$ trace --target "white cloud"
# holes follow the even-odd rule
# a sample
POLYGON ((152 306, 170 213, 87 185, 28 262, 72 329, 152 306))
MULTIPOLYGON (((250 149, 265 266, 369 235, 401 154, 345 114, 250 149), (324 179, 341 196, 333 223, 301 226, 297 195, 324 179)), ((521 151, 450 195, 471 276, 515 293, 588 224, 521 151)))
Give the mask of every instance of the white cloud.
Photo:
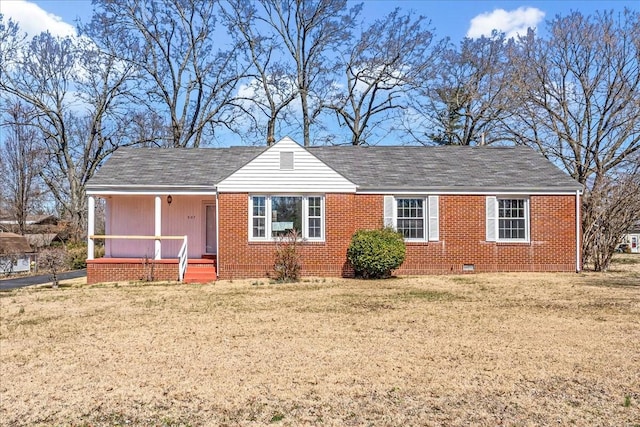
POLYGON ((482 36, 490 36, 494 29, 505 33, 507 38, 515 37, 518 35, 525 35, 529 27, 534 28, 543 20, 545 13, 537 8, 529 7, 521 7, 515 10, 507 11, 503 9, 495 9, 494 11, 481 14, 473 18, 469 29, 466 35, 471 38, 478 38, 482 36))
POLYGON ((31 37, 48 30, 53 36, 76 36, 76 30, 74 26, 65 22, 58 16, 46 11, 36 4, 25 0, 10 0, 8 1, 2 1, 2 6, 0 12, 5 16, 5 20, 10 18, 18 23, 21 31, 25 32, 31 37))

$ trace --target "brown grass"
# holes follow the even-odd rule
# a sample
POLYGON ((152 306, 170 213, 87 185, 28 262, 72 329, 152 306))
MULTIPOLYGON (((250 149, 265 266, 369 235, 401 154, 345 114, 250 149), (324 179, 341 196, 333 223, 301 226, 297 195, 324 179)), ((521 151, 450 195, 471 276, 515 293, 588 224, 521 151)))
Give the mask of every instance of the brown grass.
POLYGON ((151 284, 114 284, 90 287, 76 282, 59 289, 39 288, 0 293, 0 425, 295 425, 626 425, 640 425, 640 256, 617 256, 614 271, 604 274, 486 274, 405 278, 377 281, 318 279, 287 285, 269 284, 266 280, 221 282, 210 285, 151 284))

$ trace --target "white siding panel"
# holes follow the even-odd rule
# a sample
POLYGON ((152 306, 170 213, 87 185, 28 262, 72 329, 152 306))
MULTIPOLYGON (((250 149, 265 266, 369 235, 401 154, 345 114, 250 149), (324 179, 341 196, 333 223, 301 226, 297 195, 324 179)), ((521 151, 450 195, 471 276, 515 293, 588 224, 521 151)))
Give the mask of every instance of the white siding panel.
MULTIPOLYGON (((205 228, 204 207, 205 203, 215 204, 215 198, 198 196, 172 195, 172 205, 167 204, 166 196, 161 196, 162 229, 160 233, 164 236, 188 236, 188 258, 200 258, 204 252, 204 236, 205 228)), ((108 202, 108 226, 106 232, 110 235, 137 235, 154 236, 154 196, 113 196, 108 202)), ((107 244, 110 248, 109 257, 128 257, 143 258, 145 255, 152 259, 154 252, 154 240, 132 240, 110 239, 107 244)), ((183 240, 162 240, 162 258, 176 258, 183 240)))
POLYGON ((356 186, 351 182, 325 164, 291 139, 284 138, 224 180, 218 186, 218 191, 225 192, 276 193, 302 193, 355 192, 356 186), (280 152, 294 152, 293 170, 281 170, 280 152))
MULTIPOLYGON (((109 201, 110 227, 109 234, 114 235, 154 235, 154 196, 142 196, 138 197, 132 196, 114 196, 109 201)), ((154 240, 110 240, 110 257, 137 257, 142 258, 146 256, 153 260, 154 252, 154 240)))
MULTIPOLYGON (((188 258, 200 258, 204 252, 204 244, 203 240, 205 231, 204 216, 204 199, 201 197, 174 195, 171 206, 164 203, 162 210, 162 235, 169 236, 188 236, 188 258)), ((162 254, 163 258, 176 258, 183 241, 181 240, 164 240, 162 243, 162 254)), ((215 204, 215 200, 207 199, 211 200, 211 204, 215 204)))

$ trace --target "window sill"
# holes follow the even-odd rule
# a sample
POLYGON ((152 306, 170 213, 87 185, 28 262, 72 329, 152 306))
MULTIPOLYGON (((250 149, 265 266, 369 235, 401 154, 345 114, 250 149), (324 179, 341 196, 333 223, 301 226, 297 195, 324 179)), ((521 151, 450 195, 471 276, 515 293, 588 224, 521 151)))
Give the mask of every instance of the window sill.
POLYGON ((527 246, 531 245, 531 241, 499 241, 495 242, 497 246, 527 246))

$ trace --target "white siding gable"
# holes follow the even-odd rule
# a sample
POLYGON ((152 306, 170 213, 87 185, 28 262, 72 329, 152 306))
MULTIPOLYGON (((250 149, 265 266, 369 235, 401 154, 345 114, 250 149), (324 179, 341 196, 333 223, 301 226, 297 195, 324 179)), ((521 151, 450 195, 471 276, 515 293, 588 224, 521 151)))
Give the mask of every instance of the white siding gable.
POLYGON ((285 137, 218 184, 217 188, 219 192, 280 193, 327 193, 331 192, 344 193, 352 193, 356 191, 356 185, 348 180, 328 166, 290 138, 285 137))

